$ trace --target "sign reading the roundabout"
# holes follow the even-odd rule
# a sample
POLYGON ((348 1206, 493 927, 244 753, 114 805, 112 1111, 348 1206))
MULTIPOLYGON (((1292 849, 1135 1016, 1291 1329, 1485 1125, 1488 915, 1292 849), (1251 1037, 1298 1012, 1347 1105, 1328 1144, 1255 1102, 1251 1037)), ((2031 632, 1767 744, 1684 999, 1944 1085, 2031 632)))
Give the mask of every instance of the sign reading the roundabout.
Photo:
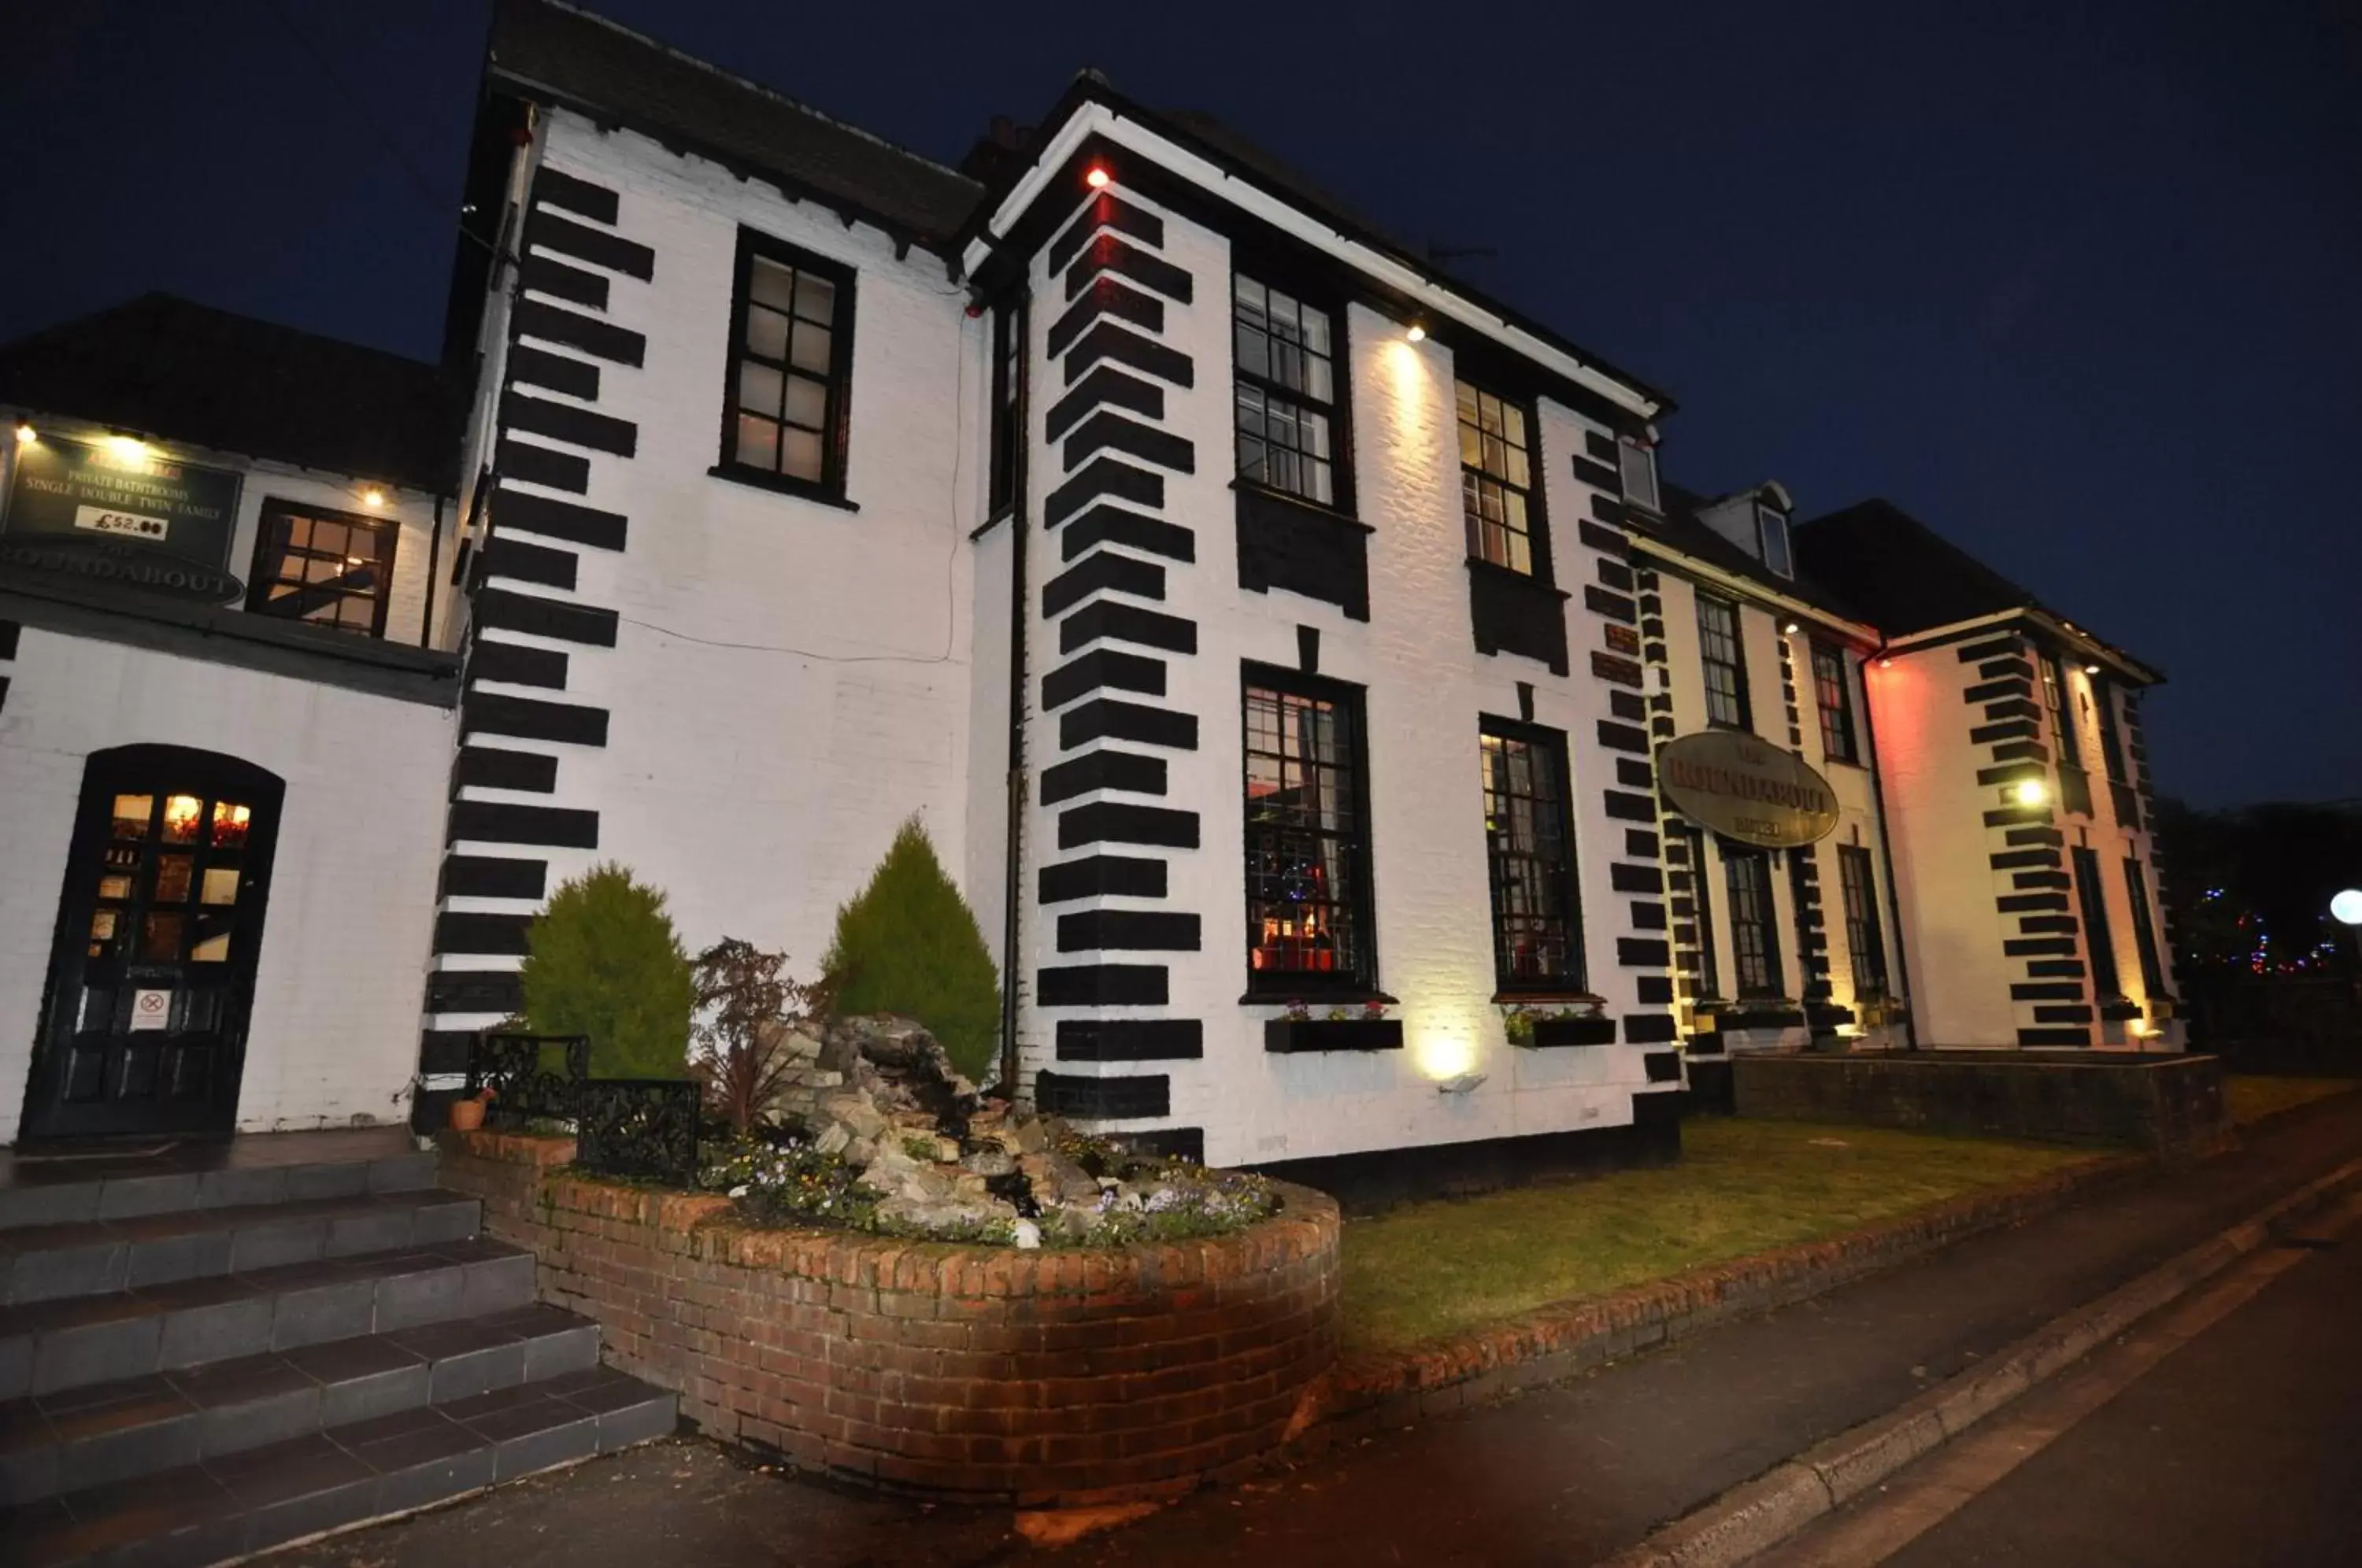
POLYGON ((1837 802, 1827 779, 1805 761, 1753 735, 1735 731, 1711 730, 1682 737, 1666 745, 1659 754, 1659 777, 1665 795, 1683 815, 1732 839, 1762 847, 1787 848, 1810 844, 1830 834, 1838 824, 1837 802))
POLYGON ((241 596, 244 586, 227 569, 240 481, 236 473, 180 462, 134 442, 118 451, 108 447, 44 436, 16 447, 13 478, 0 525, 0 565, 204 602, 223 602, 241 596))

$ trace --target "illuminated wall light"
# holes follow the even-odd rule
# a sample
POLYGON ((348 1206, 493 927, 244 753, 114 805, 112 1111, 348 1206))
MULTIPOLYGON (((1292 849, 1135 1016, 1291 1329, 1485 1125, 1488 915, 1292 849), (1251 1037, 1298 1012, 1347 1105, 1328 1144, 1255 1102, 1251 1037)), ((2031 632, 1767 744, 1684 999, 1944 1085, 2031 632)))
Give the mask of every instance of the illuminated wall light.
POLYGON ((1087 170, 1085 176, 1085 183, 1093 190, 1103 190, 1110 183, 1111 176, 1103 166, 1094 165, 1087 170))
POLYGON ((1887 668, 1892 667, 1893 663, 1892 657, 1882 656, 1876 660, 1879 668, 1887 668))
POLYGON ((38 441, 38 433, 30 424, 20 421, 15 425, 15 440, 21 445, 28 445, 38 441))
POLYGON ((2101 672, 2101 668, 2096 664, 2087 663, 2083 668, 2084 673, 2088 676, 2097 677, 2101 672))
POLYGON ((1413 322, 1407 327, 1405 335, 1407 341, 1415 344, 1424 341, 1427 336, 1427 330, 1422 323, 1413 322))
POLYGON ((371 488, 364 492, 362 499, 365 505, 372 509, 382 508, 387 501, 383 490, 371 488))
POLYGON ((149 445, 143 440, 132 436, 114 435, 104 438, 102 445, 112 455, 120 460, 132 461, 143 460, 149 454, 149 445))
POLYGON ((2011 796, 2016 804, 2026 807, 2040 807, 2047 802, 2049 792, 2046 781, 2036 778, 2026 778, 2019 781, 2011 788, 2011 796))
POLYGON ((1798 633, 1801 629, 1799 622, 1791 620, 1783 624, 1782 630, 1784 635, 1793 635, 1798 633))

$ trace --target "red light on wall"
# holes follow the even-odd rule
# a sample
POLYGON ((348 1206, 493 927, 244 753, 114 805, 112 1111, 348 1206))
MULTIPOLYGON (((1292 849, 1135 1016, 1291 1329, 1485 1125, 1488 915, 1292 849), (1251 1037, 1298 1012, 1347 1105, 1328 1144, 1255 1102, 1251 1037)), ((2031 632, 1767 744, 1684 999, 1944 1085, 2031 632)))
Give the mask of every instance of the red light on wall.
POLYGON ((1093 190, 1103 190, 1110 182, 1111 177, 1109 172, 1103 166, 1094 165, 1088 169, 1085 176, 1085 182, 1093 190))

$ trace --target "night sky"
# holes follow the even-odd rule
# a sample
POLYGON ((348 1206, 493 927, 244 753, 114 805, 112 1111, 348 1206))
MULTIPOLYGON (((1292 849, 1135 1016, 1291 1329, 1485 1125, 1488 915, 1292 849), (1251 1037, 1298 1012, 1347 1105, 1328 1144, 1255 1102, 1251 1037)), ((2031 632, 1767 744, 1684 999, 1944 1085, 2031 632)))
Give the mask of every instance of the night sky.
MULTIPOLYGON (((2146 706, 2159 789, 2202 805, 2362 796, 2356 604, 2362 576, 2362 8, 2323 4, 1963 6, 1951 22, 1917 5, 1145 6, 598 0, 605 14, 922 152, 955 162, 993 113, 1038 117, 1085 64, 1143 102, 1207 110, 1234 124, 1411 243, 1495 251, 1451 266, 1679 399, 1663 458, 1668 478, 1711 494, 1776 477, 1812 516, 1874 493, 1891 498, 2170 677, 2146 706)), ((85 0, 13 11, 0 50, 0 144, 9 148, 7 218, 0 226, 0 339, 155 288, 428 359, 437 353, 462 165, 486 23, 485 0, 85 0)))

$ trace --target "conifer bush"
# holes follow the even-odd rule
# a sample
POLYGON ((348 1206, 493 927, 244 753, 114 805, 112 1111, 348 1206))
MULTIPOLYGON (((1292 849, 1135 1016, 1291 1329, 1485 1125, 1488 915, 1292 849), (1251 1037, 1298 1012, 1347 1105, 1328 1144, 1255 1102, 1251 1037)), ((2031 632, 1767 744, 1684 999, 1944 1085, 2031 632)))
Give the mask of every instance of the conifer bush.
POLYGON ((958 1072, 979 1084, 992 1076, 999 1033, 999 996, 997 970, 975 917, 944 871, 923 826, 914 817, 904 823, 866 888, 838 911, 833 942, 822 967, 837 982, 836 1010, 841 1016, 889 1012, 914 1018, 936 1037, 958 1072))
POLYGON ((524 1019, 532 1033, 589 1036, 592 1075, 602 1077, 677 1077, 684 1075, 696 993, 694 970, 657 889, 638 882, 620 865, 604 864, 560 885, 528 930, 529 953, 521 973, 524 1019))

